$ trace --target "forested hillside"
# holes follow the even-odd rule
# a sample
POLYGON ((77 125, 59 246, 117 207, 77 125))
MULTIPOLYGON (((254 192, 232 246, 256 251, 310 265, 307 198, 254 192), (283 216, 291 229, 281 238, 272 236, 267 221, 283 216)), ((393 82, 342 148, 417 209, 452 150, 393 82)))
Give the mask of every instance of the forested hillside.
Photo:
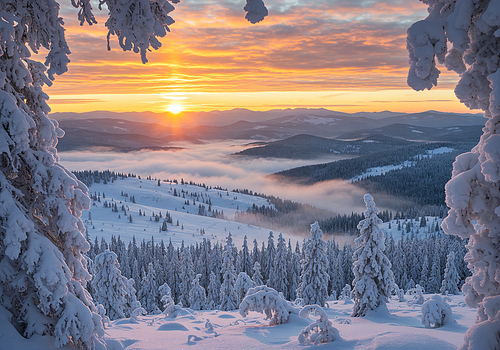
POLYGON ((473 147, 473 143, 427 143, 403 147, 393 150, 388 150, 365 156, 333 162, 295 168, 276 173, 272 175, 305 184, 310 184, 333 179, 339 179, 356 181, 356 184, 374 192, 382 192, 410 200, 419 205, 444 205, 444 186, 451 176, 452 166, 454 160, 457 155, 468 151, 473 147), (435 154, 429 154, 433 151, 442 147, 449 148, 450 152, 435 154), (379 171, 371 171, 375 169, 379 171))

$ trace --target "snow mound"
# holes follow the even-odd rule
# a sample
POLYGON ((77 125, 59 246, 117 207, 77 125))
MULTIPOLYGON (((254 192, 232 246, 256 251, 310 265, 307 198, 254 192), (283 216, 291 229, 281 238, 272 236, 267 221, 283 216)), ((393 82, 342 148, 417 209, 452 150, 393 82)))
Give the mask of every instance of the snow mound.
POLYGON ((162 325, 157 328, 157 330, 162 331, 188 331, 188 330, 183 324, 175 322, 171 322, 173 323, 167 323, 162 325))

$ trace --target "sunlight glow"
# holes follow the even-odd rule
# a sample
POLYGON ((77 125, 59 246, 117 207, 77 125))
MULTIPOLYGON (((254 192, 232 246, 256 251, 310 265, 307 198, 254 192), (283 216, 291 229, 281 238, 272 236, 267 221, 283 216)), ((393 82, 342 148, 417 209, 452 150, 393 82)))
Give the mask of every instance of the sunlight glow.
POLYGON ((171 104, 167 109, 170 113, 177 114, 183 111, 184 109, 182 105, 176 104, 171 104))

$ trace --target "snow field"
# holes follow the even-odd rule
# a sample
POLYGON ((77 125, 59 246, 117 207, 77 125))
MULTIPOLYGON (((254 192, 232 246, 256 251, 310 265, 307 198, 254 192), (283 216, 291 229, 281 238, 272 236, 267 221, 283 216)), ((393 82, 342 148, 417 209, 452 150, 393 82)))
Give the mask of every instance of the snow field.
MULTIPOLYGON (((160 315, 138 316, 138 324, 130 323, 129 319, 115 320, 106 330, 106 339, 109 344, 122 345, 128 350, 158 350, 167 348, 178 349, 305 349, 298 341, 299 332, 317 319, 314 315, 304 319, 292 314, 288 323, 270 326, 264 315, 253 312, 243 319, 238 311, 195 311, 188 309, 183 309, 173 318, 160 315), (205 327, 208 319, 213 329, 205 327)), ((476 310, 466 306, 461 295, 451 296, 449 301, 456 323, 434 329, 426 328, 422 323, 420 305, 412 306, 393 300, 387 304, 390 314, 382 314, 372 313, 363 318, 350 316, 353 304, 346 304, 342 301, 327 302, 329 307, 324 309, 334 327, 339 331, 341 339, 323 346, 322 348, 386 350, 407 349, 422 350, 437 349, 441 350, 456 349, 463 341, 463 335, 468 327, 474 323, 476 310)), ((432 295, 424 295, 428 300, 432 295)))
MULTIPOLYGON (((144 239, 148 241, 152 237, 159 242, 162 238, 167 245, 170 239, 175 246, 179 246, 183 240, 186 245, 194 244, 208 238, 213 242, 224 242, 225 237, 231 232, 236 246, 240 247, 246 234, 250 243, 255 239, 260 242, 267 240, 270 229, 234 222, 234 216, 237 211, 245 211, 253 205, 259 206, 273 206, 264 198, 221 190, 209 189, 193 185, 185 185, 163 182, 158 187, 158 181, 128 177, 108 184, 94 183, 89 189, 89 195, 100 194, 100 202, 93 200, 90 212, 84 212, 82 216, 91 239, 104 237, 109 242, 112 235, 119 236, 127 244, 134 236, 139 243, 144 239), (199 204, 203 204, 208 211, 208 204, 202 202, 203 197, 207 203, 210 198, 212 211, 223 211, 226 219, 221 219, 198 215, 199 204), (167 210, 173 218, 172 224, 168 224, 168 231, 159 231, 167 210), (111 208, 104 207, 105 200, 110 204, 117 204, 118 212, 113 212, 111 208), (157 214, 161 211, 162 217, 159 222, 150 219, 152 212, 157 214), (199 195, 200 201, 196 200, 194 206, 191 192, 199 195), (139 209, 146 212, 146 216, 139 216, 139 209), (123 204, 127 210, 126 216, 121 209, 123 204), (183 199, 181 190, 189 193, 183 199), (132 215, 133 222, 129 223, 129 214, 132 215), (135 203, 131 202, 131 196, 135 197, 135 203), (174 189, 179 195, 174 197, 174 189), (189 205, 184 204, 189 199, 189 205), (175 226, 178 220, 180 226, 175 226), (128 196, 123 196, 122 192, 128 196)), ((282 236, 293 243, 302 238, 285 233, 282 236)), ((280 232, 275 232, 276 238, 280 232)))

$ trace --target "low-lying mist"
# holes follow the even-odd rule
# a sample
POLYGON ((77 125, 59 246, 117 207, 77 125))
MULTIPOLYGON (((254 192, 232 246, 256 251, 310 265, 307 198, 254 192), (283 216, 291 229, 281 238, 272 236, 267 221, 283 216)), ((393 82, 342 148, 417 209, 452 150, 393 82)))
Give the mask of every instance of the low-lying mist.
MULTIPOLYGON (((60 152, 61 163, 71 170, 109 170, 126 173, 133 173, 144 177, 149 175, 159 179, 182 179, 199 183, 204 183, 210 186, 219 186, 229 189, 247 189, 257 192, 311 205, 288 217, 288 226, 296 233, 309 231, 309 223, 337 214, 347 214, 365 211, 365 206, 363 200, 364 190, 354 185, 341 180, 332 180, 310 185, 301 185, 266 176, 272 173, 299 166, 322 163, 332 161, 333 157, 316 160, 292 160, 288 159, 235 157, 230 155, 245 148, 244 142, 234 142, 221 141, 201 145, 179 144, 183 149, 175 151, 142 151, 125 153, 84 151, 80 152, 60 152)), ((380 196, 375 198, 380 209, 394 203, 394 198, 380 196)), ((251 220, 264 220, 256 217, 251 220)))

